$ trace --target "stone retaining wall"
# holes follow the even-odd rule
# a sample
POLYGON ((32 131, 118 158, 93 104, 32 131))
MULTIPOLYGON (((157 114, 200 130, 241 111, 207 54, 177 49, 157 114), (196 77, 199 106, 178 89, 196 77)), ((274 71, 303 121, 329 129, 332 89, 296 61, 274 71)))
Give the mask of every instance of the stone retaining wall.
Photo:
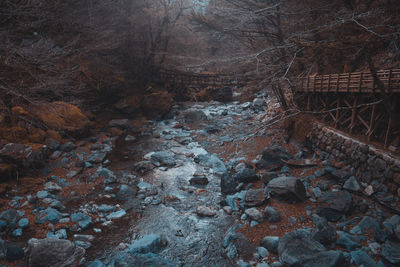
POLYGON ((338 161, 344 165, 346 170, 357 177, 360 182, 371 184, 380 191, 389 191, 400 195, 400 157, 392 155, 390 152, 381 150, 371 145, 364 143, 337 130, 323 124, 315 122, 312 127, 312 131, 309 133, 308 138, 311 142, 313 149, 320 154, 322 159, 330 159, 338 161))

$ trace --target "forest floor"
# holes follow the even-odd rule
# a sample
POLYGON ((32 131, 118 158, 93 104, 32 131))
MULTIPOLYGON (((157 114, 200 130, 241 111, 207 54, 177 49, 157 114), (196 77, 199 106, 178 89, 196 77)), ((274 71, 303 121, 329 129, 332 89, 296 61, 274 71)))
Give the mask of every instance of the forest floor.
POLYGON ((11 182, 1 184, 0 221, 3 233, 0 251, 4 255, 2 263, 8 266, 35 265, 43 255, 48 255, 48 261, 44 266, 58 265, 66 259, 75 259, 88 266, 279 266, 297 264, 301 266, 343 266, 347 265, 382 266, 395 266, 399 261, 400 218, 363 194, 360 185, 335 162, 319 160, 317 155, 303 144, 287 141, 286 129, 261 127, 276 114, 280 104, 260 95, 258 101, 242 103, 184 103, 174 106, 168 118, 160 121, 150 121, 143 118, 132 120, 121 118, 104 120, 97 124, 96 135, 84 140, 74 140, 52 148, 52 155, 40 173, 11 182), (34 245, 31 238, 49 241, 46 237, 73 241, 68 243, 51 243, 61 249, 50 249, 48 244, 34 245), (24 251, 27 241, 29 249, 24 251))

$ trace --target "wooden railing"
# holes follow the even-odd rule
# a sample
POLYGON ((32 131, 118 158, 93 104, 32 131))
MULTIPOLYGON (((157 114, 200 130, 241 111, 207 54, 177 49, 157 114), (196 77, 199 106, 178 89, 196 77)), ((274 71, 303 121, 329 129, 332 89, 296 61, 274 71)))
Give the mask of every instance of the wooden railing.
POLYGON ((342 92, 353 93, 379 93, 383 90, 387 93, 400 93, 400 69, 392 69, 388 70, 383 70, 377 71, 377 76, 383 84, 385 88, 377 88, 379 87, 374 80, 371 72, 358 72, 338 74, 320 75, 313 75, 300 78, 298 86, 296 86, 296 91, 310 93, 329 92, 344 93, 342 92))

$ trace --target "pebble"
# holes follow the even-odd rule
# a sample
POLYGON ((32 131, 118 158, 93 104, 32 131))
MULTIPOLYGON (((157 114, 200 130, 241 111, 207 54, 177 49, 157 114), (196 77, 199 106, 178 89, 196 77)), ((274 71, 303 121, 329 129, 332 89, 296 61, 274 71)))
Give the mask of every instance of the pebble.
POLYGON ((107 219, 110 220, 117 219, 121 218, 126 215, 126 211, 123 209, 121 209, 121 210, 113 212, 106 216, 107 219))

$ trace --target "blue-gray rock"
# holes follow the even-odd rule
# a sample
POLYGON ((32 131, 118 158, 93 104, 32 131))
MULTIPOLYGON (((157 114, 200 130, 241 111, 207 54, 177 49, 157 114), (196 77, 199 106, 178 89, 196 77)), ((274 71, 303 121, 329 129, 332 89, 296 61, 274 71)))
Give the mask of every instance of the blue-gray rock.
POLYGON ((294 201, 304 201, 306 197, 306 191, 304 185, 301 180, 294 177, 281 176, 273 179, 269 182, 267 186, 267 190, 271 193, 272 196, 287 200, 294 201))
MULTIPOLYGON (((0 219, 2 219, 2 221, 7 223, 8 227, 9 227, 12 229, 16 227, 17 223, 21 216, 20 215, 15 209, 10 209, 3 211, 0 215, 0 219)), ((3 225, 4 225, 4 223, 0 224, 3 225)))
POLYGON ((278 254, 278 249, 279 237, 277 236, 266 236, 261 240, 260 244, 261 246, 266 248, 269 251, 275 254, 278 254))
POLYGON ((25 256, 25 254, 23 246, 19 245, 20 244, 12 243, 9 242, 5 244, 6 256, 6 260, 10 262, 15 261, 21 259, 25 256))
POLYGON ((315 226, 312 230, 311 235, 312 238, 327 247, 330 246, 334 245, 334 244, 336 240, 336 230, 334 226, 330 225, 326 219, 324 218, 319 218, 315 226))
POLYGON ((93 261, 87 263, 87 267, 102 267, 106 266, 99 260, 97 259, 93 261))
POLYGON ((41 239, 37 239, 33 238, 28 241, 27 256, 27 260, 28 266, 40 266, 44 267, 61 266, 78 266, 81 259, 85 253, 85 249, 82 248, 76 245, 72 242, 68 240, 51 238, 41 239))
POLYGON ((287 160, 291 158, 292 157, 288 151, 286 150, 281 146, 277 144, 271 144, 271 145, 265 148, 262 154, 262 160, 257 163, 257 167, 263 169, 269 169, 280 168, 284 165, 282 160, 287 160))
POLYGON ((269 254, 268 250, 264 247, 257 247, 257 252, 258 254, 261 258, 265 258, 269 256, 269 254))
POLYGON ((324 246, 310 237, 306 232, 302 231, 294 231, 283 236, 279 241, 278 248, 279 258, 282 263, 288 266, 310 266, 314 267, 321 266, 335 266, 339 267, 344 265, 345 261, 344 257, 342 253, 337 251, 327 251, 324 246))
POLYGON ((338 238, 337 239, 336 244, 344 248, 348 251, 352 251, 357 249, 361 247, 361 242, 359 238, 342 231, 337 231, 338 238))
POLYGON ((151 252, 156 253, 160 251, 165 244, 164 241, 160 235, 156 234, 149 234, 151 235, 147 235, 136 241, 132 244, 129 247, 129 252, 132 253, 147 253, 151 252))
POLYGON ((99 167, 96 172, 98 175, 106 179, 106 183, 110 183, 115 182, 116 178, 115 173, 110 170, 106 168, 100 167, 99 167))
POLYGON ((153 153, 152 153, 150 157, 151 161, 157 166, 163 166, 172 167, 176 165, 176 160, 175 162, 174 154, 170 152, 166 151, 158 151, 153 153))
POLYGON ((186 122, 189 123, 195 123, 201 121, 207 120, 207 117, 203 111, 194 109, 188 109, 183 112, 183 116, 186 122))
POLYGON ((49 207, 44 210, 39 211, 36 217, 36 219, 35 223, 37 224, 41 224, 46 222, 50 222, 54 224, 58 223, 58 221, 62 218, 62 214, 58 211, 55 209, 49 207))
POLYGON ((279 212, 273 207, 268 206, 264 209, 264 213, 265 217, 269 222, 274 223, 279 222, 281 220, 279 212))
POLYGON ((39 199, 41 199, 45 198, 49 196, 49 192, 45 190, 41 190, 43 191, 36 192, 38 193, 36 194, 39 199))
POLYGON ((65 229, 61 229, 59 230, 58 230, 54 233, 50 231, 46 234, 46 237, 49 238, 63 239, 67 239, 67 233, 65 229))
POLYGON ((226 254, 228 258, 232 259, 236 257, 238 253, 237 250, 237 249, 234 243, 230 243, 225 249, 225 254, 226 254))
POLYGON ((78 246, 84 248, 85 250, 90 248, 92 245, 91 243, 87 241, 75 240, 74 243, 78 246))
POLYGON ((22 236, 23 232, 24 231, 20 228, 15 229, 12 233, 12 234, 14 237, 18 237, 22 236))
POLYGON ((376 263, 365 251, 361 250, 358 250, 350 252, 351 257, 354 263, 358 266, 362 265, 366 267, 374 267, 377 265, 376 263))
POLYGON ((23 218, 18 221, 18 226, 23 229, 27 228, 29 225, 29 220, 27 218, 23 218))
POLYGON ((237 262, 237 266, 242 267, 251 267, 251 265, 249 263, 242 260, 240 260, 237 262))
POLYGON ((64 152, 69 152, 75 149, 76 147, 76 145, 72 142, 68 142, 60 146, 60 150, 64 152))
POLYGON ((244 205, 248 207, 255 207, 260 206, 266 203, 269 199, 270 198, 268 192, 264 189, 251 189, 247 190, 244 196, 244 205))
POLYGON ((92 226, 93 224, 92 219, 91 217, 87 215, 82 213, 83 212, 79 212, 77 213, 73 213, 71 216, 71 221, 73 222, 77 222, 80 228, 81 227, 82 229, 86 229, 92 226))
POLYGON ((348 190, 354 192, 358 192, 362 189, 361 188, 357 180, 354 176, 351 176, 351 177, 347 179, 343 186, 343 189, 348 190))
POLYGON ((337 191, 335 192, 326 192, 320 200, 320 204, 317 210, 317 214, 328 219, 329 221, 336 222, 345 215, 347 215, 351 213, 353 206, 353 201, 351 196, 349 192, 345 191, 337 191))
POLYGON ((315 198, 319 198, 322 197, 322 192, 320 188, 318 187, 311 187, 311 189, 315 197, 315 198))
POLYGON ((124 184, 122 184, 117 194, 117 199, 122 200, 128 200, 135 197, 137 193, 136 190, 129 186, 124 184))
POLYGON ((196 163, 212 168, 214 173, 221 175, 223 175, 227 170, 224 163, 223 162, 216 154, 200 154, 195 157, 194 160, 196 163))
POLYGON ((107 157, 107 153, 103 152, 93 152, 88 156, 87 157, 87 162, 94 164, 102 163, 106 158, 107 157))
POLYGON ((237 183, 241 182, 248 183, 253 182, 258 180, 259 178, 257 175, 255 170, 250 168, 245 167, 245 168, 240 169, 238 172, 233 175, 233 180, 234 178, 237 183))
POLYGON ((353 228, 350 232, 351 233, 360 235, 364 233, 368 233, 372 231, 374 234, 374 238, 377 242, 381 243, 385 241, 386 240, 388 235, 387 234, 381 227, 379 223, 375 220, 368 216, 364 216, 360 223, 353 228))
POLYGON ((236 192, 236 190, 237 184, 235 179, 233 179, 229 173, 229 172, 225 171, 221 176, 220 184, 221 192, 224 194, 230 194, 236 192))
POLYGON ((126 215, 126 211, 123 209, 121 209, 121 210, 113 212, 106 216, 108 220, 109 219, 110 220, 117 219, 121 218, 126 215))
POLYGON ((400 263, 400 244, 391 241, 387 241, 383 244, 382 248, 382 252, 381 253, 384 258, 391 263, 397 265, 397 267, 400 263))
POLYGON ((255 208, 245 209, 245 214, 247 214, 250 218, 250 219, 260 223, 261 222, 263 222, 264 218, 264 217, 260 211, 257 209, 255 208))
POLYGON ((106 212, 106 213, 115 211, 116 209, 116 207, 112 205, 104 204, 102 204, 97 208, 99 212, 106 212))

